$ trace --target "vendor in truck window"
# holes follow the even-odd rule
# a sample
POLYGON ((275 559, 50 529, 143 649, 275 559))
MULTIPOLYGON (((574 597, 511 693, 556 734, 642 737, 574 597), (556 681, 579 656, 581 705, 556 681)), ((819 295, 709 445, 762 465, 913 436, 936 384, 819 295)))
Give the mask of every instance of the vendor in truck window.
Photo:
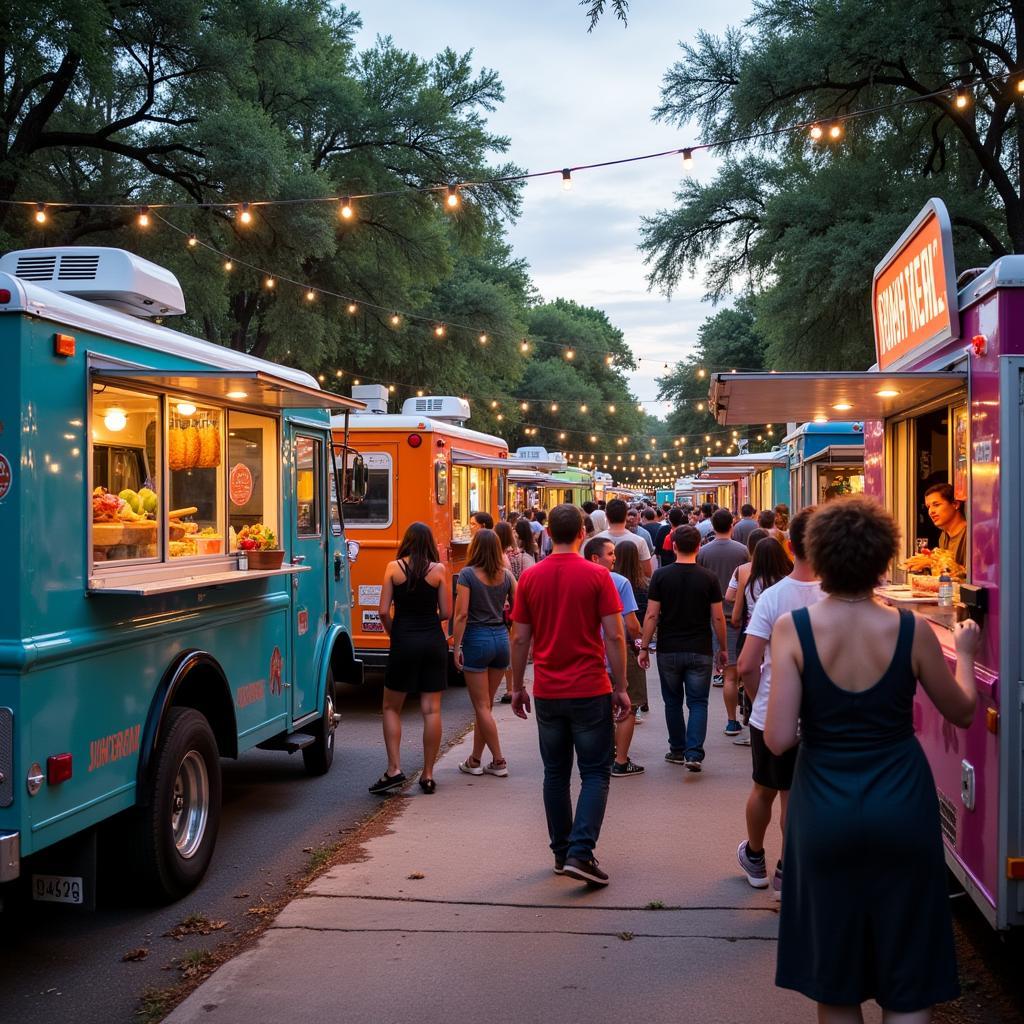
MULTIPOLYGON (((939 483, 928 488, 925 493, 924 500, 926 511, 934 526, 940 531, 937 550, 949 552, 959 567, 967 567, 967 522, 962 510, 962 503, 955 498, 953 486, 948 483, 939 483)), ((913 571, 931 568, 931 557, 925 554, 918 554, 907 560, 907 568, 913 571)))

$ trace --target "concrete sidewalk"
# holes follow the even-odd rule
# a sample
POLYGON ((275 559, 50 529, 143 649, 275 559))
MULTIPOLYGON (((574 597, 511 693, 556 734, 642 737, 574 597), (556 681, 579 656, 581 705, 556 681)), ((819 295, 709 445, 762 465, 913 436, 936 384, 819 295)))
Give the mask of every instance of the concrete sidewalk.
MULTIPOLYGON (((456 771, 469 749, 468 740, 453 748, 438 765, 436 795, 427 798, 414 786, 390 832, 367 843, 365 861, 334 867, 284 910, 255 947, 223 966, 167 1018, 173 1024, 308 1019, 424 1024, 485 1020, 490 1024, 551 1020, 672 1022, 787 1024, 815 1019, 812 1003, 773 986, 778 905, 767 892, 752 889, 738 870, 734 852, 744 833, 743 810, 750 779, 750 752, 722 735, 725 718, 719 689, 712 690, 706 770, 697 775, 662 760, 668 747, 655 670, 650 671, 651 715, 636 730, 631 757, 648 768, 644 776, 614 780, 598 854, 612 884, 598 891, 553 874, 541 800, 541 770, 534 722, 515 719, 507 705, 496 709, 510 778, 470 777, 456 771)), ((770 864, 779 856, 779 835, 774 825, 766 843, 770 864)), ((874 1006, 865 1008, 868 1022, 881 1019, 874 1006)))

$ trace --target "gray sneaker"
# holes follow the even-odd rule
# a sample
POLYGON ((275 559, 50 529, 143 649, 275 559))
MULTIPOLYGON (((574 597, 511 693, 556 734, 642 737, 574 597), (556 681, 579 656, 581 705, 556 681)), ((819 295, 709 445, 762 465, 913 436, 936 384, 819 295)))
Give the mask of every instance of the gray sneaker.
POLYGON ((771 885, 772 887, 772 895, 774 899, 781 900, 782 886, 782 870, 781 866, 777 866, 774 872, 771 885))
POLYGON ((769 884, 764 854, 758 858, 752 857, 749 853, 747 840, 743 840, 739 845, 737 852, 737 860, 749 883, 752 887, 760 889, 768 888, 769 884))

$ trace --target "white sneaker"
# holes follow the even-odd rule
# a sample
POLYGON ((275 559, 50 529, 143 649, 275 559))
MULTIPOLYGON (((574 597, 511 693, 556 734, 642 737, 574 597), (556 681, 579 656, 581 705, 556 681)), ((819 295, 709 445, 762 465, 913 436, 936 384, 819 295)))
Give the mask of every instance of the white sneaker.
POLYGON ((645 721, 645 717, 642 711, 638 708, 636 711, 634 716, 635 720, 635 724, 641 724, 645 721))
POLYGON ((740 735, 733 739, 733 745, 750 747, 751 743, 750 736, 748 731, 744 730, 740 735))

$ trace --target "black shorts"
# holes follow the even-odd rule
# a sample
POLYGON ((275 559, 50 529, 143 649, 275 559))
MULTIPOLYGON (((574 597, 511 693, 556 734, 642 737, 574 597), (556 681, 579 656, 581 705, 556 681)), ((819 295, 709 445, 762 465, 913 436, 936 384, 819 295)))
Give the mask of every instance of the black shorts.
POLYGON ((791 789, 798 748, 798 744, 781 755, 776 755, 770 751, 765 742, 763 731, 750 724, 749 729, 753 768, 752 777, 754 782, 767 788, 786 792, 791 789))

